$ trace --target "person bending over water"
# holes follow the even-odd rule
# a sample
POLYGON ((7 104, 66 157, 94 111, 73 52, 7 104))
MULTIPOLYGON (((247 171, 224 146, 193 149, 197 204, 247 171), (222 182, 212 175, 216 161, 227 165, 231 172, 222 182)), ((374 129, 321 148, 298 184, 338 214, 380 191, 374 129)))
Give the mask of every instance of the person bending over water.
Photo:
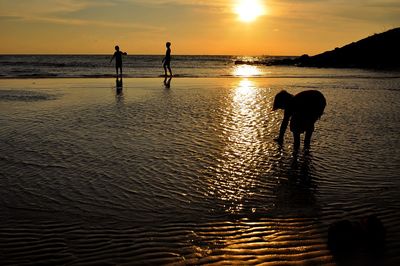
POLYGON ((118 78, 118 69, 120 70, 120 74, 122 78, 122 55, 127 55, 127 53, 119 50, 119 46, 115 46, 115 52, 112 57, 110 61, 110 64, 115 57, 116 67, 116 74, 118 78))
POLYGON ((284 110, 284 116, 280 128, 279 136, 276 140, 279 144, 283 143, 285 132, 290 120, 290 130, 292 131, 294 140, 294 150, 298 150, 300 146, 300 135, 305 132, 304 148, 310 148, 311 137, 314 130, 314 124, 322 115, 326 105, 326 101, 325 98, 321 92, 314 90, 303 91, 293 96, 293 95, 284 90, 276 94, 273 105, 273 110, 282 109, 284 110))
POLYGON ((166 44, 167 51, 166 49, 166 54, 163 60, 162 59, 163 66, 165 73, 165 78, 167 75, 167 70, 168 68, 171 77, 172 77, 172 73, 170 65, 171 57, 171 50, 170 48, 171 44, 172 43, 168 42, 166 44))

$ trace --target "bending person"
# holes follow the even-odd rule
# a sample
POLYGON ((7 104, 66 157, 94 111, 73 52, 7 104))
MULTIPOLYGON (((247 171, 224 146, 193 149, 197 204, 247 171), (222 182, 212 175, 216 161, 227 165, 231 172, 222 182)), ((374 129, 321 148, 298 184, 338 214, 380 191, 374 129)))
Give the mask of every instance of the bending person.
POLYGON ((285 132, 290 120, 290 130, 292 131, 294 140, 294 149, 297 150, 300 146, 300 135, 305 132, 304 148, 310 148, 311 137, 314 130, 314 124, 323 114, 326 104, 325 98, 321 92, 314 90, 303 91, 294 96, 286 91, 283 90, 276 95, 274 101, 273 110, 280 109, 284 109, 284 117, 280 127, 279 137, 275 139, 279 144, 283 143, 285 132))

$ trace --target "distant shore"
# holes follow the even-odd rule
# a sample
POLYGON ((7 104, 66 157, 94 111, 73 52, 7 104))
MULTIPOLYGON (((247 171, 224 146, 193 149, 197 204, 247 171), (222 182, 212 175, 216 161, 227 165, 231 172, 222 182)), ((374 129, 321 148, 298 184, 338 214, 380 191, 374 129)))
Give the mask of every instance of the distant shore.
POLYGON ((400 45, 400 28, 395 28, 379 34, 375 34, 366 38, 333 50, 312 56, 305 54, 299 57, 290 57, 267 61, 262 60, 254 62, 248 62, 239 60, 235 61, 235 64, 259 64, 273 66, 291 66, 306 67, 329 68, 355 68, 381 70, 400 70, 400 53, 399 49, 400 45))

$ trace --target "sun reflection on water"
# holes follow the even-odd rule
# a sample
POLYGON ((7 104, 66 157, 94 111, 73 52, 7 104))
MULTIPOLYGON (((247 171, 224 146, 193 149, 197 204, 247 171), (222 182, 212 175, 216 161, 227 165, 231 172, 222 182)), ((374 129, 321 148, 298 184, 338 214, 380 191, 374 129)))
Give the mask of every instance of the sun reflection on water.
POLYGON ((263 124, 259 122, 262 120, 262 98, 254 82, 248 79, 242 79, 233 90, 231 96, 231 101, 225 111, 224 119, 222 125, 224 129, 222 136, 224 143, 222 158, 217 166, 215 179, 212 181, 211 188, 218 198, 224 201, 225 209, 227 212, 236 213, 240 211, 244 208, 243 203, 244 197, 251 197, 251 190, 255 185, 255 181, 254 176, 257 175, 257 167, 259 154, 262 150, 263 141, 262 136, 263 124))
MULTIPOLYGON (((233 70, 233 75, 239 77, 254 77, 263 75, 261 70, 258 66, 252 65, 238 65, 240 66, 235 66, 233 70)), ((239 86, 241 86, 240 84, 239 86)))

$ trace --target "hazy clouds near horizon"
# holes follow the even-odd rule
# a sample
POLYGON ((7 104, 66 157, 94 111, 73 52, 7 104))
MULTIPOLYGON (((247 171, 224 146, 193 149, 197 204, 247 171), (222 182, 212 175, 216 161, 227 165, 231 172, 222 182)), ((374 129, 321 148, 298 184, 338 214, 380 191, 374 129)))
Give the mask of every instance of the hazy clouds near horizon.
POLYGON ((130 53, 153 54, 162 54, 166 40, 173 41, 173 52, 179 54, 257 54, 288 55, 313 54, 352 42, 377 32, 381 32, 400 25, 400 2, 391 0, 377 0, 350 2, 342 0, 321 1, 309 0, 305 1, 283 0, 258 1, 266 7, 267 13, 250 24, 239 21, 233 9, 238 0, 199 1, 191 0, 72 0, 65 1, 43 0, 0 0, 0 30, 4 32, 0 46, 0 53, 111 53, 113 46, 117 43, 130 53))

